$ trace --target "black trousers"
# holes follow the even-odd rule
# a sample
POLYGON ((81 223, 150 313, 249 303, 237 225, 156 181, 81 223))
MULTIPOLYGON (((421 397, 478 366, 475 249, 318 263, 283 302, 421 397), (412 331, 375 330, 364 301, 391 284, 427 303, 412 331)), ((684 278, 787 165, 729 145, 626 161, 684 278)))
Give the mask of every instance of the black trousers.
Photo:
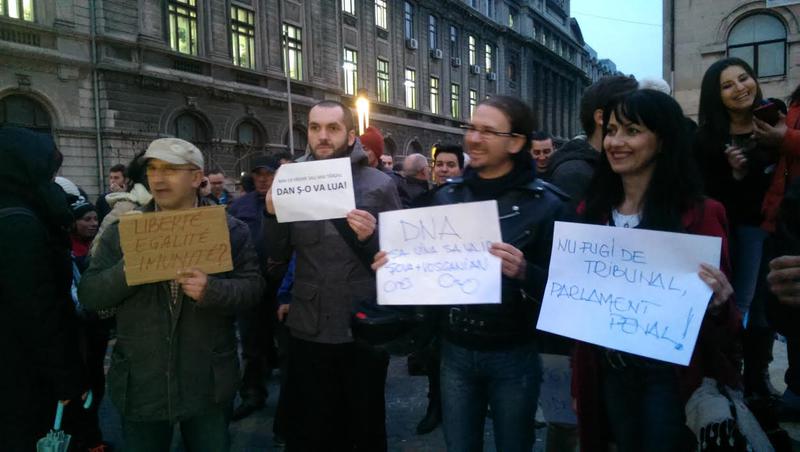
POLYGON ((274 294, 269 288, 257 305, 237 313, 237 319, 242 349, 243 376, 240 394, 243 402, 255 405, 263 405, 267 396, 267 392, 265 380, 270 369, 278 366, 277 353, 274 338, 275 326, 277 322, 276 313, 277 307, 274 294))
POLYGON ((389 360, 388 354, 364 348, 353 343, 339 344, 323 344, 306 341, 291 337, 289 343, 287 393, 288 429, 287 450, 291 452, 348 451, 383 452, 387 450, 385 422, 385 397, 384 392, 389 360))

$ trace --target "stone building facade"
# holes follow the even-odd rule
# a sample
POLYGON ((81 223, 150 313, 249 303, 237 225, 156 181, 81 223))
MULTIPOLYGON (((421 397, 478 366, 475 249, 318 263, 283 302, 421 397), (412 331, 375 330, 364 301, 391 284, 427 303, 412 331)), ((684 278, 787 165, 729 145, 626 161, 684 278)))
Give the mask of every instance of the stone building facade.
POLYGON ((460 125, 469 119, 471 108, 484 97, 499 93, 521 97, 536 109, 541 128, 564 138, 578 133, 577 108, 584 87, 604 72, 595 54, 590 56, 576 21, 569 16, 569 0, 14 0, 0 1, 0 124, 18 124, 52 132, 66 159, 61 173, 95 195, 103 188, 106 168, 127 161, 156 137, 177 136, 194 142, 204 151, 209 165, 235 175, 247 169, 252 155, 287 149, 292 135, 295 155, 305 152, 307 108, 319 99, 335 99, 354 106, 356 94, 365 93, 371 104, 370 122, 385 135, 386 152, 402 157, 413 152, 427 153, 436 143, 461 141, 460 125), (287 78, 291 94, 291 127, 288 112, 287 78))
POLYGON ((800 1, 775 0, 771 1, 735 0, 694 1, 690 0, 664 0, 663 5, 664 45, 663 62, 664 78, 672 85, 674 95, 681 104, 686 114, 696 120, 699 104, 701 81, 706 70, 714 61, 730 56, 741 57, 754 66, 765 97, 785 98, 800 84, 800 1))

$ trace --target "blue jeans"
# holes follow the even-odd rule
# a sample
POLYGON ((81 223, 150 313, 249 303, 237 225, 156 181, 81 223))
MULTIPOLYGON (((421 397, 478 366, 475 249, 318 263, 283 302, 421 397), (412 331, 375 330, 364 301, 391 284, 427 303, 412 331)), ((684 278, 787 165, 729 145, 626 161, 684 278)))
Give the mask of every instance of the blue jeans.
POLYGON ((477 351, 458 346, 443 339, 441 354, 441 384, 443 415, 443 428, 448 452, 478 452, 483 450, 483 429, 488 405, 492 411, 496 450, 506 452, 531 452, 535 440, 534 421, 542 375, 540 358, 534 343, 497 351, 477 351))
POLYGON ((636 452, 640 451, 659 452, 676 452, 688 450, 685 443, 686 433, 684 409, 679 392, 678 378, 673 366, 666 365, 654 368, 646 367, 636 367, 612 368, 606 363, 603 367, 603 394, 608 422, 617 444, 617 452, 636 452))
POLYGON ((749 317, 751 306, 756 295, 756 289, 765 241, 768 235, 763 229, 755 226, 738 226, 735 230, 736 238, 734 248, 731 253, 734 261, 733 276, 731 283, 736 295, 736 304, 743 317, 746 325, 749 317))
MULTIPOLYGON (((179 421, 184 450, 188 452, 227 452, 230 448, 230 438, 228 427, 231 411, 230 407, 228 407, 179 421)), ((122 425, 124 444, 123 452, 170 452, 175 423, 170 421, 132 421, 122 418, 122 425)))

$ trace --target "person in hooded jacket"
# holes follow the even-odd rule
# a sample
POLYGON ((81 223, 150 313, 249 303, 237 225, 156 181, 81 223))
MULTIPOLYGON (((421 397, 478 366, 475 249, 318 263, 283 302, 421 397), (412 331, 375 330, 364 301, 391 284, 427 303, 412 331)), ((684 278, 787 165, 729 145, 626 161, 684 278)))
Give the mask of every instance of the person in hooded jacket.
POLYGON ((85 390, 84 379, 79 351, 76 318, 70 295, 72 275, 69 232, 72 218, 63 190, 53 181, 62 159, 50 136, 19 128, 0 128, 0 255, 7 258, 0 260, 0 301, 3 311, 0 321, 0 354, 3 358, 3 370, 0 374, 0 396, 5 404, 0 413, 0 451, 11 452, 34 450, 36 441, 52 427, 57 401, 77 400, 85 390))

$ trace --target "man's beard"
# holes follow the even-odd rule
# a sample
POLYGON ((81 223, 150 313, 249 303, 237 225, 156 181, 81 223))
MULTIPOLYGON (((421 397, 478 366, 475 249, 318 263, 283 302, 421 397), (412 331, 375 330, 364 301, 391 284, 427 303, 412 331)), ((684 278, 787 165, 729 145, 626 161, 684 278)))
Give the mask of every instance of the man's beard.
MULTIPOLYGON (((350 146, 345 142, 342 147, 334 149, 333 154, 329 157, 323 157, 326 158, 338 158, 345 157, 349 156, 350 152, 350 146)), ((316 159, 320 159, 320 158, 315 148, 311 148, 312 153, 316 159)))

